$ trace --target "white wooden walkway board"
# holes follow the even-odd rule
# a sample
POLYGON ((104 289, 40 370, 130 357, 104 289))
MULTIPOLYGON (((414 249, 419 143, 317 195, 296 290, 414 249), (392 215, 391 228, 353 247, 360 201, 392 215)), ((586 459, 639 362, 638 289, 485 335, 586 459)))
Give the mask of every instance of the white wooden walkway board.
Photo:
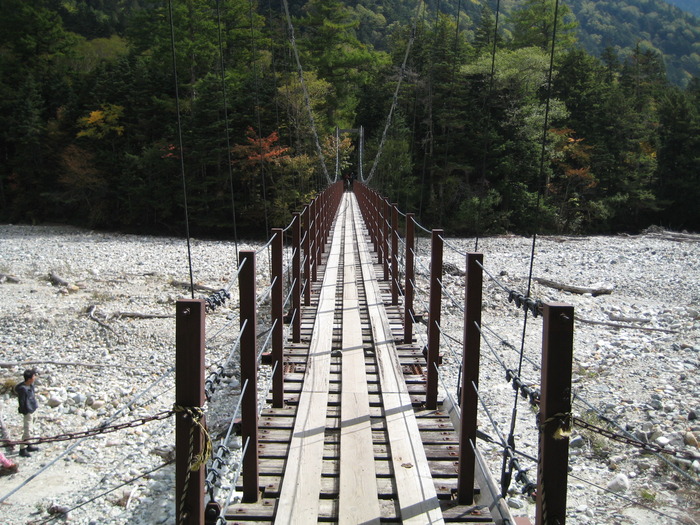
MULTIPOLYGON (((380 507, 378 497, 369 406, 369 398, 362 337, 362 330, 357 289, 355 262, 355 237, 353 215, 358 211, 348 205, 344 244, 343 313, 342 318, 341 425, 340 448, 340 471, 338 524, 343 525, 372 524, 380 524, 380 507)), ((350 204, 349 193, 345 193, 343 202, 350 204)))
POLYGON ((342 206, 335 224, 325 273, 319 296, 318 310, 311 340, 304 383, 299 398, 299 402, 275 519, 275 524, 286 525, 301 525, 317 522, 318 515, 328 395, 337 278, 342 239, 341 235, 347 206, 342 206))
POLYGON ((362 226, 355 195, 349 194, 354 211, 355 228, 358 233, 358 247, 375 348, 392 463, 396 482, 402 522, 406 524, 426 525, 444 523, 440 506, 435 489, 416 420, 410 396, 403 378, 403 373, 395 349, 395 345, 374 271, 373 264, 363 235, 359 235, 362 226))

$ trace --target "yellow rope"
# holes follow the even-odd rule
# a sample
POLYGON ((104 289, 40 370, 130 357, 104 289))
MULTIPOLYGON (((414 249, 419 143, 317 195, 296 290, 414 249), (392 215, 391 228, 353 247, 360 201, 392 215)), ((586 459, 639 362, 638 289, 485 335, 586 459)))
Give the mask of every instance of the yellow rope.
POLYGON ((202 423, 204 413, 201 407, 186 407, 175 404, 173 407, 174 412, 179 413, 185 413, 190 416, 195 426, 199 428, 203 443, 203 449, 201 454, 195 455, 191 454, 189 469, 192 471, 198 471, 204 464, 208 462, 212 454, 212 442, 208 431, 202 423))

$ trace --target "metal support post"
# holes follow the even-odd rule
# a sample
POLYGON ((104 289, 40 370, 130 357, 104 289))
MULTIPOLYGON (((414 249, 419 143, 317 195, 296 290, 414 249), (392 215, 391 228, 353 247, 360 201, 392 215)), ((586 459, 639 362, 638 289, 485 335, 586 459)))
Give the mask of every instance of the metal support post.
POLYGON ((239 275, 240 321, 242 330, 240 350, 241 358, 241 384, 246 386, 242 395, 241 410, 241 430, 242 442, 247 449, 242 461, 243 493, 242 501, 246 503, 257 502, 259 495, 258 437, 257 433, 258 421, 257 386, 257 359, 256 334, 257 330, 256 279, 256 268, 255 251, 251 250, 239 251, 239 259, 243 265, 239 275))
POLYGON ((274 371, 272 382, 273 408, 283 408, 284 386, 283 354, 284 338, 283 304, 284 300, 283 279, 283 228, 273 228, 272 232, 274 236, 272 243, 272 275, 273 281, 271 293, 271 305, 272 321, 274 325, 272 337, 272 363, 274 371))
POLYGON ((415 226, 413 213, 407 213, 406 218, 406 234, 405 273, 404 317, 404 344, 411 344, 413 341, 413 318, 415 313, 413 308, 414 294, 414 281, 415 277, 414 260, 415 238, 415 226))
MULTIPOLYGON (((299 212, 293 212, 292 239, 293 250, 292 269, 292 278, 293 282, 292 297, 292 340, 295 344, 300 342, 301 318, 301 245, 301 218, 299 212)), ((311 282, 307 282, 306 287, 310 286, 311 282)))
POLYGON ((461 396, 460 402, 461 410, 461 419, 458 482, 458 500, 460 504, 465 505, 472 504, 474 495, 474 477, 476 460, 473 446, 476 446, 478 395, 476 389, 479 384, 479 367, 480 357, 482 296, 483 280, 483 255, 479 253, 467 253, 466 258, 464 331, 463 338, 463 350, 461 396))
POLYGON ((392 305, 398 305, 399 285, 398 262, 398 213, 397 204, 393 203, 391 206, 391 277, 392 305))
MULTIPOLYGON (((181 299, 176 302, 176 406, 198 411, 205 403, 204 385, 205 313, 205 301, 200 299, 181 299)), ((191 525, 204 523, 204 486, 205 474, 203 465, 193 472, 189 469, 196 456, 201 456, 203 448, 203 436, 193 420, 191 413, 183 410, 176 413, 176 499, 177 523, 191 525)), ((201 425, 206 425, 202 415, 201 425)))
POLYGON ((428 368, 427 377, 426 406, 428 410, 437 410, 438 372, 437 368, 439 356, 441 310, 441 302, 442 292, 441 287, 443 260, 443 243, 442 238, 443 230, 432 230, 431 269, 430 286, 428 336, 427 363, 428 368))
POLYGON ((391 219, 390 206, 388 199, 382 199, 382 211, 383 247, 382 259, 383 271, 383 281, 389 281, 389 271, 390 249, 391 244, 390 237, 390 223, 391 219))
POLYGON ((569 430, 571 414, 571 381, 573 350, 574 309, 571 305, 560 303, 550 303, 543 306, 543 324, 541 390, 539 421, 540 427, 538 475, 536 503, 536 525, 564 525, 566 518, 566 508, 568 465, 569 430))
POLYGON ((320 201, 320 197, 317 197, 314 201, 314 243, 315 241, 314 254, 315 258, 314 263, 317 268, 321 263, 322 248, 321 243, 322 245, 322 205, 320 201))
POLYGON ((302 212, 304 233, 303 234, 303 248, 304 260, 303 264, 304 270, 303 274, 304 278, 303 294, 304 296, 304 306, 310 306, 311 286, 311 267, 310 244, 310 238, 311 234, 310 229, 310 208, 307 204, 302 212))

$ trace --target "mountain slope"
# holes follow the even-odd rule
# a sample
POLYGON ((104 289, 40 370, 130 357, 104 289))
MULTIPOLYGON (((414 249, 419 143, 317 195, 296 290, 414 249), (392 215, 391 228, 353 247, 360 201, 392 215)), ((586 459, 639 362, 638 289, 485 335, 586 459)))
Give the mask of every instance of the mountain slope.
POLYGON ((643 48, 655 50, 663 57, 670 81, 680 85, 686 84, 692 76, 700 76, 700 20, 660 0, 566 0, 579 21, 579 36, 581 45, 590 52, 598 55, 608 47, 614 48, 620 55, 625 56, 638 45, 643 48))
POLYGON ((697 17, 700 17, 700 3, 696 0, 664 0, 667 2, 678 7, 679 8, 692 14, 697 17))

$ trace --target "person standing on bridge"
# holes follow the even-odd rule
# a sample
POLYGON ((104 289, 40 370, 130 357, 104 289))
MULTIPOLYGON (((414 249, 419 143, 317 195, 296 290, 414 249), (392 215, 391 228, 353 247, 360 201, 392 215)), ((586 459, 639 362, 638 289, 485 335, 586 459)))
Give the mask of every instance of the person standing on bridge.
MULTIPOLYGON (((38 407, 38 404, 35 395, 34 383, 37 376, 37 371, 33 369, 24 370, 24 381, 15 386, 15 392, 17 393, 19 405, 18 410, 23 416, 23 434, 22 439, 23 441, 31 438, 34 413, 38 407)), ((21 445, 19 455, 25 457, 30 457, 30 452, 38 451, 38 447, 33 445, 21 445)))

